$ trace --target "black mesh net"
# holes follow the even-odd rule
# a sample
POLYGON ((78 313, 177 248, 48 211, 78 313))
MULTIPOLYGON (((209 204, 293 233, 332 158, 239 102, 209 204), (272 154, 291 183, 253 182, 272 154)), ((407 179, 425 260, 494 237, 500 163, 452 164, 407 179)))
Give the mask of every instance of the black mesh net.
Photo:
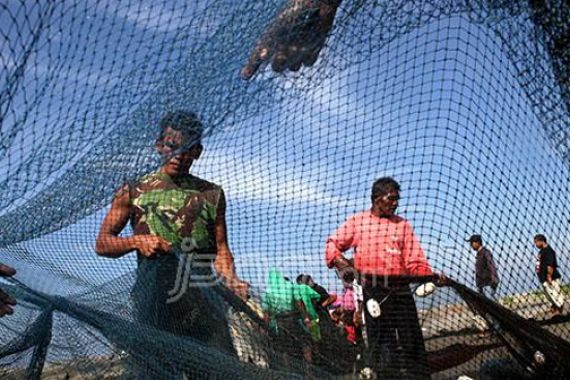
POLYGON ((0 373, 3 378, 161 378, 454 378, 569 378, 568 317, 563 305, 569 253, 570 81, 570 5, 565 1, 366 1, 362 0, 216 1, 15 1, 0 3, 0 262, 17 269, 16 275, 2 279, 2 289, 18 300, 14 314, 0 318, 0 373), (338 233, 346 221, 374 219, 383 203, 399 206, 396 217, 381 215, 378 228, 355 222, 350 236, 338 233), (478 293, 474 272, 492 256, 499 274, 478 293), (354 281, 333 268, 333 243, 358 269, 354 281), (555 264, 543 247, 538 258, 545 271, 537 278, 535 234, 544 234, 557 255, 555 264), (201 129, 183 144, 174 125, 181 114, 201 129), (401 190, 384 189, 371 205, 371 185, 380 177, 395 178, 401 190), (464 239, 480 234, 489 254, 476 253, 464 239), (175 179, 168 170, 185 171, 184 160, 191 160, 190 176, 175 179), (443 281, 436 273, 454 279, 433 291, 431 284, 443 281), (176 115, 162 131, 164 115, 176 115))

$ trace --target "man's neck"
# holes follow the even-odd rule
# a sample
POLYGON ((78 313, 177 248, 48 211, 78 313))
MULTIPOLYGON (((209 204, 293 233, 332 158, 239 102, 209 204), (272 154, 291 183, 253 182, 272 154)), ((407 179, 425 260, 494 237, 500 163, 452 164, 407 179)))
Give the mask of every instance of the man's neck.
POLYGON ((190 176, 189 170, 185 171, 178 172, 174 174, 169 174, 165 169, 161 167, 158 171, 159 173, 167 175, 173 180, 177 180, 186 178, 190 176))
POLYGON ((390 218, 394 216, 396 214, 383 214, 378 210, 373 207, 370 210, 371 214, 379 218, 390 218))

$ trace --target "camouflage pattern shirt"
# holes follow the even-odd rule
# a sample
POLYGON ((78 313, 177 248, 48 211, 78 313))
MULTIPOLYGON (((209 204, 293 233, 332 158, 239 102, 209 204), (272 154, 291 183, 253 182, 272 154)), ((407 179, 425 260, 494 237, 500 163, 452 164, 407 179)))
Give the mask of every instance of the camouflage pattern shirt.
POLYGON ((210 346, 229 352, 233 350, 226 319, 227 307, 213 289, 218 283, 212 264, 216 255, 215 225, 218 207, 222 193, 221 187, 191 175, 178 179, 173 179, 164 173, 156 172, 143 177, 135 183, 129 184, 131 223, 135 235, 150 234, 162 237, 172 244, 172 252, 149 259, 139 254, 137 260, 136 280, 131 293, 134 314, 137 320, 154 327, 180 336, 190 336, 210 346), (190 272, 180 270, 188 264, 183 254, 192 255, 190 272), (179 278, 179 274, 188 275, 188 278, 179 278), (213 286, 202 286, 205 282, 213 286), (191 284, 198 281, 198 286, 191 284))
POLYGON ((174 180, 165 173, 155 172, 142 177, 137 183, 129 185, 129 201, 131 208, 131 223, 135 235, 142 234, 150 234, 159 236, 171 243, 174 249, 183 252, 216 252, 216 247, 214 229, 217 213, 218 205, 222 191, 221 187, 192 175, 179 179, 174 180))

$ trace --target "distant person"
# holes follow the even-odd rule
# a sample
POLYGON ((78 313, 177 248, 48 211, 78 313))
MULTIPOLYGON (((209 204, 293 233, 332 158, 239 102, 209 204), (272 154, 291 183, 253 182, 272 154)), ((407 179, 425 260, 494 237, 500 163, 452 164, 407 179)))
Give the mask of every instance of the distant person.
POLYGON ((545 236, 541 234, 534 235, 534 245, 540 250, 538 253, 536 263, 536 272, 540 282, 543 287, 546 296, 552 305, 551 310, 554 315, 559 315, 563 313, 564 297, 561 291, 560 282, 561 276, 558 270, 557 258, 555 252, 547 242, 547 240, 545 236))
MULTIPOLYGON (((326 245, 326 263, 329 268, 335 267, 342 273, 353 269, 348 259, 343 256, 344 251, 354 249, 354 268, 360 275, 360 281, 363 288, 363 302, 365 329, 368 344, 364 356, 367 367, 362 371, 368 376, 373 370, 379 378, 395 378, 430 379, 430 373, 422 333, 419 323, 415 301, 410 288, 411 277, 434 276, 434 272, 429 264, 410 223, 405 219, 395 214, 400 197, 400 185, 392 177, 381 177, 373 183, 371 197, 372 205, 371 209, 353 215, 332 235, 328 238, 326 245)), ((435 276, 443 284, 444 276, 435 276)))
POLYGON ((362 337, 361 329, 362 321, 362 293, 360 285, 358 285, 354 276, 354 273, 346 272, 343 278, 343 292, 341 300, 341 314, 348 341, 352 344, 356 344, 362 337))
POLYGON ((161 167, 156 171, 144 176, 133 183, 126 184, 116 195, 109 211, 102 222, 96 243, 96 254, 110 258, 117 258, 134 251, 137 257, 137 277, 132 292, 135 312, 139 321, 177 335, 190 336, 211 346, 227 352, 234 352, 225 316, 227 309, 214 290, 221 290, 219 281, 242 298, 247 298, 248 284, 239 279, 236 273, 233 256, 228 245, 225 219, 226 203, 222 187, 190 174, 190 167, 201 155, 203 148, 201 142, 203 126, 195 113, 184 111, 168 112, 159 123, 160 130, 155 147, 164 160, 161 167), (133 231, 132 237, 120 235, 129 220, 133 231))
MULTIPOLYGON (((0 317, 4 317, 6 315, 12 315, 14 311, 13 307, 17 304, 16 300, 0 288, 0 317)), ((14 269, 4 264, 0 264, 0 277, 9 277, 13 276, 16 272, 14 269)))
POLYGON ((476 253, 475 278, 476 286, 479 292, 489 298, 496 299, 496 292, 499 282, 497 268, 492 254, 490 250, 484 246, 481 235, 473 235, 465 241, 469 242, 471 247, 476 253))
POLYGON ((331 295, 325 288, 314 281, 311 275, 307 274, 299 274, 296 280, 297 284, 304 284, 310 287, 319 294, 318 304, 321 308, 325 308, 335 302, 337 298, 336 295, 331 295))
POLYGON ((275 338, 273 341, 278 350, 294 357, 302 356, 306 362, 312 363, 312 341, 319 339, 319 335, 317 322, 318 316, 312 302, 319 298, 319 294, 306 285, 302 284, 298 285, 294 284, 276 268, 270 268, 267 287, 261 298, 264 319, 275 338))

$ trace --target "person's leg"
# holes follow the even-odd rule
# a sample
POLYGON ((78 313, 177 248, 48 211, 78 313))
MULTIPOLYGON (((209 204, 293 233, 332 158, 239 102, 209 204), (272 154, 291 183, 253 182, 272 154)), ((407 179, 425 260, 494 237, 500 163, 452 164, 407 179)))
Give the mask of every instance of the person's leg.
MULTIPOLYGON (((146 333, 148 338, 153 338, 154 334, 150 335, 149 330, 144 327, 165 331, 172 333, 172 326, 171 314, 166 306, 166 295, 165 291, 167 284, 166 279, 160 277, 161 261, 140 260, 136 274, 136 280, 131 293, 134 322, 144 326, 135 334, 146 333)), ((155 358, 148 358, 142 345, 133 346, 126 350, 128 354, 126 378, 139 379, 143 380, 161 378, 171 380, 178 380, 182 378, 182 372, 158 362, 155 358)))
POLYGON ((380 317, 371 315, 370 304, 370 300, 377 302, 382 299, 381 295, 377 288, 365 285, 363 288, 363 307, 365 336, 366 336, 363 354, 364 372, 373 372, 378 373, 381 369, 381 361, 382 359, 380 354, 381 348, 381 340, 383 337, 380 317))
POLYGON ((560 280, 559 279, 552 281, 552 284, 544 283, 543 286, 547 299, 551 302, 552 306, 552 312, 556 315, 560 315, 563 311, 564 297, 561 291, 560 284, 560 280))
POLYGON ((495 301, 497 301, 496 292, 493 288, 489 286, 484 286, 486 287, 481 288, 481 292, 485 297, 495 301))
POLYGON ((555 279, 557 280, 552 281, 552 283, 554 290, 556 301, 556 307, 558 311, 559 315, 560 313, 561 315, 564 310, 564 293, 562 293, 562 289, 560 287, 560 279, 555 279))
POLYGON ((346 337, 349 343, 354 344, 356 344, 357 338, 356 332, 356 328, 354 325, 350 325, 346 324, 344 327, 346 333, 346 337))
POLYGON ((366 323, 366 329, 368 344, 366 348, 364 357, 366 366, 371 368, 379 378, 399 378, 400 374, 399 372, 400 368, 399 355, 400 349, 398 335, 398 320, 402 317, 394 306, 393 290, 381 286, 378 286, 367 289, 368 297, 364 296, 364 312, 366 323), (371 298, 379 305, 380 315, 376 317, 373 315, 374 311, 369 302, 371 298))
POLYGON ((394 321, 394 328, 397 342, 396 351, 398 354, 398 361, 400 378, 411 379, 430 379, 430 374, 421 327, 419 323, 415 301, 409 289, 409 288, 398 291, 397 295, 393 296, 389 311, 387 310, 394 321))

